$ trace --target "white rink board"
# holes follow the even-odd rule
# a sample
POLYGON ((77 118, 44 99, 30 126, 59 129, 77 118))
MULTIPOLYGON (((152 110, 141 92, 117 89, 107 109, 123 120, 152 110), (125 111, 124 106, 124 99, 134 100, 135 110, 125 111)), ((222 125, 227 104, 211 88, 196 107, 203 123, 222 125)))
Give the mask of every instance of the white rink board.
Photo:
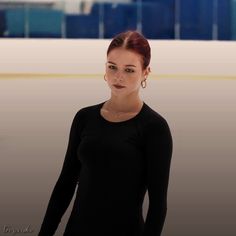
MULTIPOLYGON (((0 39, 0 74, 12 73, 55 74, 103 74, 105 69, 106 51, 111 40, 97 39, 6 39, 0 39)), ((151 63, 152 75, 189 75, 232 76, 236 76, 236 42, 228 41, 190 41, 168 40, 149 40, 151 48, 151 63)))

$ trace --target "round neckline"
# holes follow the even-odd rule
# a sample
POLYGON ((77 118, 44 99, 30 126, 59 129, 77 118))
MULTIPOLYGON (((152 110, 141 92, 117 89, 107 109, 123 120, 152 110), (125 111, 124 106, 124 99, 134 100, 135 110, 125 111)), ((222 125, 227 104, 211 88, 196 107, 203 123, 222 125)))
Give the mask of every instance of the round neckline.
POLYGON ((123 124, 131 121, 136 119, 140 116, 144 109, 146 105, 146 104, 143 100, 143 104, 139 112, 134 116, 126 120, 122 121, 110 121, 106 119, 106 118, 102 116, 101 111, 101 109, 103 105, 106 101, 105 101, 101 103, 100 103, 98 107, 98 111, 100 119, 109 124, 115 124, 113 125, 123 124))

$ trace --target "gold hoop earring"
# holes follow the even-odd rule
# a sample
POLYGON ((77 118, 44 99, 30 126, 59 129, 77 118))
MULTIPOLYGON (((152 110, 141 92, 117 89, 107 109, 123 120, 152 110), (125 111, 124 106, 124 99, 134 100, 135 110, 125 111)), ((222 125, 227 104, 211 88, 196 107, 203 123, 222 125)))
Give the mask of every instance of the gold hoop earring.
POLYGON ((141 83, 142 88, 146 88, 146 77, 141 83), (144 84, 143 85, 143 83, 144 83, 144 84))

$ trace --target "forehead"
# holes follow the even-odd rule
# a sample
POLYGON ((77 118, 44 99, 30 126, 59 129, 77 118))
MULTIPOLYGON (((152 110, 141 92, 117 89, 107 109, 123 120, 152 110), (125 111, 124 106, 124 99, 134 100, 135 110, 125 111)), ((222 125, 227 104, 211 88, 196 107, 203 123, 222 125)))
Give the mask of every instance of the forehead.
POLYGON ((121 48, 115 48, 110 51, 107 57, 108 61, 111 61, 118 64, 133 64, 137 65, 141 63, 141 56, 137 53, 130 50, 125 49, 121 48))

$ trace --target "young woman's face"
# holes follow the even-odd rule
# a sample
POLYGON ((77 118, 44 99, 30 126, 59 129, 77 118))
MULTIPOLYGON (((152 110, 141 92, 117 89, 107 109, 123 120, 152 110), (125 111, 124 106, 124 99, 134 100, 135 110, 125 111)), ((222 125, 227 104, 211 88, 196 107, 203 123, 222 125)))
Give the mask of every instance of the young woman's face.
POLYGON ((134 92, 138 92, 141 85, 141 81, 144 79, 145 71, 142 70, 142 66, 141 61, 142 59, 140 55, 132 51, 121 48, 115 48, 109 52, 107 57, 106 68, 106 79, 108 84, 111 89, 111 91, 117 95, 120 94, 127 95, 134 92), (115 85, 117 84, 125 87, 122 88, 117 88, 115 85))

